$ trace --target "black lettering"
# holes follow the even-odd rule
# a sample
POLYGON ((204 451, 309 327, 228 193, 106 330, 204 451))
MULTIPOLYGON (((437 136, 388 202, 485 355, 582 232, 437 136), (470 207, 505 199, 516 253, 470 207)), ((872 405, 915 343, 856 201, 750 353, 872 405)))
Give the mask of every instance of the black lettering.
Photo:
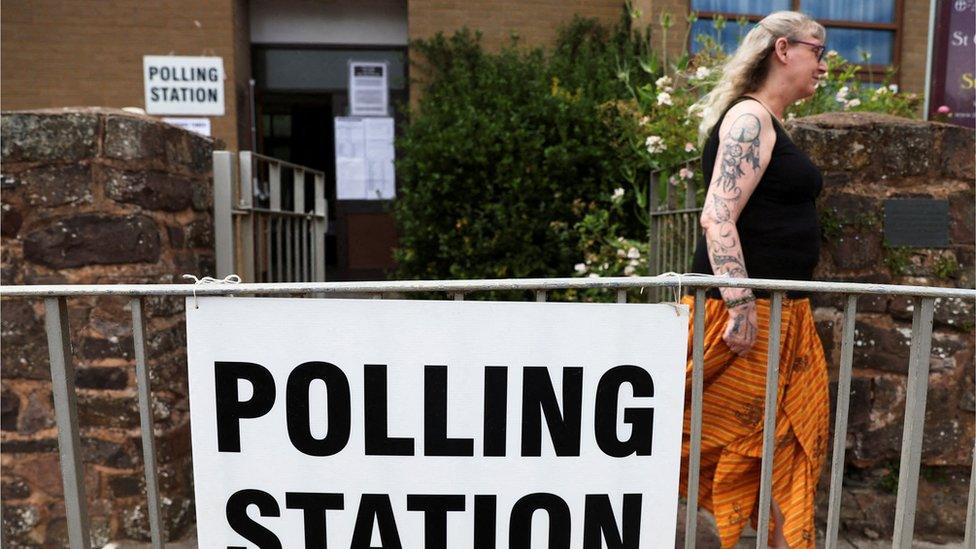
POLYGON ((150 67, 149 68, 149 80, 151 81, 157 76, 159 71, 158 67, 152 66, 150 67))
POLYGON ((161 80, 165 81, 169 81, 171 78, 171 68, 164 66, 161 67, 159 72, 161 80))
POLYGON ((203 81, 207 79, 206 71, 206 67, 195 67, 194 70, 194 78, 193 76, 194 81, 203 81))
POLYGON ((387 365, 374 365, 366 364, 364 368, 364 390, 365 454, 370 455, 400 455, 409 456, 414 455, 414 439, 407 437, 388 437, 387 365))
POLYGON ((154 101, 158 101, 160 100, 159 93, 159 89, 156 87, 151 87, 150 90, 151 95, 151 99, 154 101))
POLYGON ((549 516, 548 549, 568 549, 570 545, 571 519, 568 505, 559 497, 553 494, 545 493, 534 493, 525 496, 518 500, 513 507, 511 515, 509 534, 509 549, 530 549, 532 520, 533 514, 538 510, 545 510, 549 516))
POLYGON ((580 456, 583 369, 579 367, 563 368, 562 400, 564 412, 560 413, 559 405, 547 367, 525 367, 523 376, 522 407, 523 420, 522 439, 522 456, 540 456, 542 436, 541 417, 544 412, 556 456, 580 456))
POLYGON ((447 549, 447 511, 465 511, 465 499, 464 495, 407 495, 407 510, 424 512, 425 528, 425 549, 447 549))
POLYGON ((195 93, 195 102, 206 102, 207 90, 200 88, 198 88, 192 91, 195 93))
MULTIPOLYGON (((228 499, 225 512, 229 526, 238 534, 250 542, 256 544, 259 549, 281 549, 282 545, 273 532, 260 525, 247 515, 247 508, 251 505, 257 505, 260 516, 280 517, 280 510, 278 504, 273 496, 262 491, 254 489, 247 489, 236 492, 228 499)), ((242 546, 231 546, 227 549, 246 549, 242 546)))
POLYGON ((448 412, 447 395, 447 366, 437 365, 426 365, 424 373, 424 456, 473 456, 473 439, 467 438, 447 438, 447 416, 448 412))
POLYGON ((217 68, 213 67, 208 69, 208 77, 207 79, 212 82, 217 82, 218 80, 218 72, 217 68))
POLYGON ((349 549, 374 549, 370 544, 375 523, 378 528, 383 549, 403 549, 401 544, 390 501, 389 496, 384 494, 362 494, 359 509, 349 549))
POLYGON ((507 420, 507 367, 501 366, 485 366, 484 406, 484 456, 505 456, 506 450, 507 420))
POLYGON ((306 454, 314 456, 331 456, 341 451, 349 441, 351 422, 350 388, 347 378, 340 368, 330 363, 313 361, 304 363, 295 368, 288 377, 286 395, 288 435, 295 448, 306 454), (327 429, 325 438, 319 439, 312 437, 310 422, 309 391, 311 382, 317 379, 324 381, 326 385, 327 395, 326 411, 327 415, 327 429))
POLYGON ((343 495, 338 493, 314 493, 288 492, 286 496, 286 508, 303 510, 304 521, 305 549, 327 549, 327 529, 326 510, 340 510, 344 508, 343 495))
POLYGON ((219 452, 241 452, 240 433, 240 419, 260 417, 270 411, 275 400, 275 384, 272 374, 264 367, 258 364, 243 362, 217 362, 215 364, 216 421, 219 452), (253 386, 253 395, 248 401, 239 401, 238 383, 241 379, 247 380, 253 386))
POLYGON ((214 102, 214 103, 218 102, 218 90, 214 89, 208 89, 206 90, 207 94, 207 100, 210 102, 214 102))
POLYGON ((604 547, 602 540, 606 540, 606 549, 638 549, 640 545, 641 506, 642 494, 623 494, 623 515, 622 528, 618 530, 616 520, 610 502, 609 496, 605 494, 587 494, 585 500, 583 544, 583 549, 600 549, 604 547))
POLYGON ((496 549, 496 531, 497 497, 493 495, 474 495, 474 549, 496 549))
POLYGON ((624 410, 623 421, 631 425, 631 432, 629 438, 623 442, 617 438, 617 412, 619 393, 622 384, 628 383, 632 386, 634 397, 652 397, 654 393, 653 381, 650 375, 645 369, 631 365, 621 365, 608 370, 601 378, 596 392, 594 425, 596 441, 603 452, 612 457, 625 457, 632 454, 641 455, 652 455, 653 418, 654 412, 653 408, 628 408, 624 410))

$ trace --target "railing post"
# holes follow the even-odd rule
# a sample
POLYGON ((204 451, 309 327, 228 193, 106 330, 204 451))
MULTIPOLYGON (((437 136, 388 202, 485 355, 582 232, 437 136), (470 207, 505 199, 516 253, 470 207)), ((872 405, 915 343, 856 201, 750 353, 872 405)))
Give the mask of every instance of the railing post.
POLYGON ((312 243, 313 247, 314 268, 313 280, 317 282, 322 282, 326 281, 326 258, 325 241, 328 219, 327 208, 325 196, 325 191, 324 176, 316 173, 314 181, 314 212, 315 217, 314 228, 314 235, 312 243))
POLYGON ((213 179, 214 191, 213 196, 216 275, 219 279, 234 273, 234 245, 232 204, 233 198, 233 183, 236 179, 235 164, 232 153, 228 151, 213 151, 213 179))
POLYGON ((966 525, 964 543, 964 547, 973 547, 976 542, 976 532, 973 531, 976 529, 976 448, 972 456, 973 460, 970 481, 966 520, 966 525))
POLYGON ((45 322, 52 380, 52 389, 58 433, 60 459, 69 545, 73 549, 90 549, 90 533, 84 475, 84 470, 78 426, 75 386, 75 371, 71 361, 71 355, 66 298, 45 298, 45 322))
POLYGON ((250 151, 240 151, 239 156, 239 207, 246 212, 240 221, 238 238, 240 243, 238 265, 240 266, 238 273, 245 282, 255 282, 254 247, 254 214, 252 210, 253 206, 254 185, 253 174, 253 158, 250 151))
POLYGON ((702 418, 704 343, 704 326, 706 295, 705 288, 695 289, 693 339, 692 394, 687 497, 686 504, 685 549, 695 549, 697 535, 698 495, 700 468, 702 418))
MULTIPOLYGON (((651 172, 649 178, 648 206, 649 224, 649 244, 648 249, 649 275, 653 276, 660 273, 660 221, 656 215, 659 205, 659 201, 657 189, 658 185, 658 172, 651 172)), ((660 294, 660 290, 656 287, 648 291, 648 302, 658 301, 660 294)))
POLYGON ((152 544, 154 549, 162 549, 162 518, 158 488, 156 458, 150 376, 145 349, 146 334, 144 302, 140 297, 129 300, 133 322, 133 338, 142 444, 148 503, 148 514, 152 544))
POLYGON ((857 295, 849 295, 846 304, 842 337, 841 361, 838 379, 833 448, 827 525, 825 544, 827 549, 836 549, 838 536, 844 470, 846 451, 846 440, 850 395, 857 295))
POLYGON ((769 320, 764 424, 759 503, 759 515, 756 545, 757 549, 766 549, 768 540, 768 530, 770 507, 772 496, 772 482, 775 448, 776 417, 778 406, 778 382, 780 350, 780 332, 783 292, 775 290, 772 294, 769 320))
POLYGON ((894 531, 893 548, 908 549, 912 545, 923 434, 927 392, 934 308, 934 298, 916 298, 913 314, 913 320, 906 402, 905 417, 899 473, 894 531))

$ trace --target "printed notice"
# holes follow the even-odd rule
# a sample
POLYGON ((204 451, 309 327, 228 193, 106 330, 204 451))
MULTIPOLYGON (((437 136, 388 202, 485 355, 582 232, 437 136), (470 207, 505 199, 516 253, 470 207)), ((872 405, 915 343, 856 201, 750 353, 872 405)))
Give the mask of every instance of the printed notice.
POLYGON ((394 139, 394 123, 391 117, 362 118, 358 117, 336 117, 335 122, 335 132, 337 200, 389 200, 395 198, 394 139))
POLYGON ((388 112, 388 68, 386 63, 376 62, 354 62, 349 63, 350 72, 349 87, 350 115, 355 116, 386 116, 388 112))

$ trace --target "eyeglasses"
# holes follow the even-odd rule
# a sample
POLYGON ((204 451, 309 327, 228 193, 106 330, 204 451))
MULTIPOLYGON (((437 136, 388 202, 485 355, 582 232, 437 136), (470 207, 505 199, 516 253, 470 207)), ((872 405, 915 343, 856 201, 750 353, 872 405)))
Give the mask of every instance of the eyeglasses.
POLYGON ((806 45, 813 47, 814 52, 817 57, 818 62, 822 61, 826 51, 825 45, 818 44, 799 40, 791 39, 787 39, 793 43, 798 43, 806 45))

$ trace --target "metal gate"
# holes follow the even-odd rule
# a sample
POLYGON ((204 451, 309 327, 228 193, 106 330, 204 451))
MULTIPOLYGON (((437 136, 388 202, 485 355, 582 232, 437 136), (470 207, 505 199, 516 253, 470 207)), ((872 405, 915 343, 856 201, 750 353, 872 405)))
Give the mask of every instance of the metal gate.
POLYGON ((214 196, 214 226, 217 276, 221 278, 236 272, 246 282, 322 282, 326 281, 325 260, 325 235, 328 220, 325 193, 325 176, 323 172, 243 150, 236 155, 228 151, 214 151, 213 156, 214 196), (306 197, 306 189, 312 190, 311 196, 306 197))
MULTIPOLYGON (((463 300, 466 293, 510 290, 534 293, 535 301, 546 301, 548 291, 571 289, 601 289, 616 293, 618 303, 627 301, 627 289, 644 288, 651 289, 694 288, 691 402, 691 420, 685 548, 694 548, 696 539, 704 367, 704 320, 705 289, 715 286, 771 290, 770 327, 765 396, 762 464, 758 511, 757 548, 767 547, 772 482, 779 361, 779 340, 783 298, 789 290, 846 295, 833 437, 826 547, 837 548, 854 348, 855 318, 859 296, 888 295, 914 298, 905 413, 892 547, 906 549, 912 547, 922 449, 935 302, 940 298, 976 300, 976 290, 892 285, 726 278, 710 276, 691 277, 661 276, 651 277, 493 280, 358 282, 265 284, 0 286, 0 298, 42 299, 44 306, 70 547, 89 549, 89 527, 67 311, 67 298, 90 296, 128 296, 131 301, 135 363, 151 533, 154 547, 163 547, 153 431, 152 396, 145 350, 147 335, 143 301, 152 296, 176 298, 196 295, 315 296, 367 295, 374 298, 423 292, 443 292, 455 300, 463 300)), ((973 547, 976 505, 976 459, 970 479, 965 546, 973 547)))

